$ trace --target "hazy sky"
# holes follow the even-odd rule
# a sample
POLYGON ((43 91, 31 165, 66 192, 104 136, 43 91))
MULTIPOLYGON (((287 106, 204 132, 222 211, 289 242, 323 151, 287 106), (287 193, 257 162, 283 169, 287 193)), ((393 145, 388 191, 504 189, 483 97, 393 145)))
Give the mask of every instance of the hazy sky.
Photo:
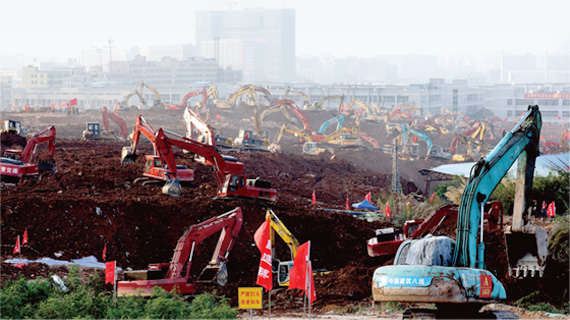
POLYGON ((195 43, 195 12, 205 10, 238 10, 244 8, 292 8, 296 10, 296 55, 316 55, 327 53, 340 57, 349 55, 365 57, 388 54, 434 54, 441 55, 467 53, 476 55, 480 53, 538 53, 570 53, 570 0, 527 1, 523 0, 483 0, 473 1, 451 0, 389 0, 314 1, 300 0, 274 1, 175 1, 171 0, 153 1, 107 0, 88 1, 66 0, 24 0, 3 2, 0 23, 0 52, 23 54, 27 56, 48 56, 71 57, 89 45, 101 47, 107 46, 108 39, 112 38, 116 47, 138 46, 143 52, 148 45, 195 43))

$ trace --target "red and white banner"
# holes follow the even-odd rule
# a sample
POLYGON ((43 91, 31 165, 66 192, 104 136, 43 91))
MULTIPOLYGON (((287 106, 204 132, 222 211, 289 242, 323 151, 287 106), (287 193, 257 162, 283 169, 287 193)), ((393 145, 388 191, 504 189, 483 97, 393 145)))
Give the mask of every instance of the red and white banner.
POLYGON ((306 292, 308 286, 310 289, 310 301, 313 302, 316 300, 316 291, 314 287, 314 282, 311 262, 310 261, 310 241, 308 241, 300 246, 297 251, 297 254, 294 259, 294 264, 290 272, 289 289, 300 289, 306 292), (308 275, 311 278, 307 278, 308 275))
POLYGON ((370 192, 365 196, 365 200, 366 200, 371 203, 372 203, 371 196, 371 192, 370 192))
POLYGON ((386 217, 389 218, 391 217, 391 213, 390 210, 389 205, 390 204, 386 203, 385 212, 386 217))
POLYGON ((316 204, 316 195, 315 190, 313 190, 312 197, 312 203, 313 205, 316 204))
POLYGON ((105 262, 105 285, 106 283, 110 283, 114 284, 115 283, 116 267, 116 261, 105 262))
POLYGON ((271 232, 269 217, 267 217, 266 221, 258 228, 254 235, 254 240, 259 250, 261 255, 257 278, 256 283, 257 284, 263 287, 269 292, 272 288, 273 284, 272 273, 272 264, 271 241, 270 230, 271 232))
POLYGON ((77 98, 75 98, 70 100, 69 99, 68 104, 69 106, 73 106, 77 105, 77 98))
POLYGON ((17 239, 17 241, 15 246, 13 252, 14 255, 19 253, 21 252, 20 241, 20 237, 18 234, 17 239))
POLYGON ((547 212, 547 216, 550 217, 554 217, 556 214, 556 209, 555 202, 553 201, 548 205, 547 212))

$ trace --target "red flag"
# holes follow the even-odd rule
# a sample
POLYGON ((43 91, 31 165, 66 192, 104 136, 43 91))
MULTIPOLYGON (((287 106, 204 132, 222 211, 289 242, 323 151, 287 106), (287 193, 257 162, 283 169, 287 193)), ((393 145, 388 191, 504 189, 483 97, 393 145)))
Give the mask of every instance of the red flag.
POLYGON ((73 106, 77 105, 77 98, 76 98, 69 100, 68 104, 70 105, 68 106, 73 106))
POLYGON ((271 242, 271 238, 270 234, 271 230, 270 224, 269 217, 267 217, 266 221, 258 228, 254 235, 254 240, 257 246, 260 251, 261 256, 260 261, 256 283, 257 284, 263 287, 269 292, 272 288, 273 284, 272 275, 272 263, 271 242))
POLYGON ((371 192, 370 192, 365 196, 365 200, 369 201, 367 202, 372 202, 371 197, 371 192))
POLYGON ((66 102, 62 102, 61 104, 60 102, 60 107, 62 107, 66 106, 67 103, 66 102))
POLYGON ((27 245, 28 243, 28 232, 26 227, 24 234, 23 233, 22 245, 27 245))
POLYGON ((316 204, 316 195, 315 190, 313 190, 312 197, 312 203, 313 205, 316 204))
POLYGON ((216 121, 217 120, 221 119, 221 115, 220 114, 216 114, 215 117, 216 121))
POLYGON ((347 194, 346 200, 346 204, 345 209, 348 210, 350 209, 349 204, 349 199, 347 194))
POLYGON ((468 121, 466 120, 469 120, 469 116, 465 116, 464 119, 464 120, 468 121))
POLYGON ((308 241, 302 245, 298 247, 297 254, 294 259, 294 264, 290 271, 289 289, 302 289, 304 292, 307 288, 308 283, 307 278, 307 274, 311 275, 310 276, 311 286, 311 302, 316 300, 316 294, 314 288, 314 283, 312 271, 312 267, 310 263, 310 241, 308 241))
POLYGON ((428 201, 433 202, 434 198, 436 194, 436 192, 434 192, 430 198, 430 200, 428 201))
POLYGON ((556 214, 556 210, 555 203, 554 201, 550 203, 547 209, 547 216, 550 217, 554 217, 556 214))
POLYGON ((558 116, 558 120, 561 120, 561 116, 558 116))
POLYGON ((387 218, 390 218, 391 216, 390 207, 389 209, 389 205, 390 204, 386 203, 385 214, 387 218))
POLYGON ((106 283, 110 283, 114 284, 115 282, 115 277, 116 261, 105 262, 105 285, 106 283))
POLYGON ((20 237, 18 234, 17 239, 17 241, 13 251, 13 255, 14 255, 21 252, 20 243, 20 237))
POLYGON ((504 120, 504 122, 507 122, 508 120, 507 116, 504 120))
POLYGON ((106 254, 107 250, 106 247, 106 243, 105 243, 102 255, 102 260, 105 261, 106 259, 106 254))
POLYGON ((12 104, 11 109, 11 110, 15 110, 15 104, 12 104))

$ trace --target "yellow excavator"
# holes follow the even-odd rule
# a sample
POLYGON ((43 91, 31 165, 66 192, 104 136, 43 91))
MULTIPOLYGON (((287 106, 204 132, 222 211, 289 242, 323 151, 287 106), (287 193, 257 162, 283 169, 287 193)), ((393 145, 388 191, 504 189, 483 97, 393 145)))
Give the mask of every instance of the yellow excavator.
POLYGON ((7 133, 9 132, 18 135, 20 135, 22 130, 21 125, 22 124, 18 121, 6 119, 1 119, 1 123, 2 123, 0 131, 0 133, 7 133))
POLYGON ((143 97, 141 93, 137 90, 135 90, 127 95, 124 100, 120 104, 121 107, 130 107, 129 105, 129 101, 132 96, 137 95, 141 104, 144 105, 145 105, 146 102, 143 97))
POLYGON ((231 107, 229 103, 225 99, 221 99, 219 96, 219 92, 216 86, 212 83, 210 83, 210 91, 207 93, 209 100, 210 98, 216 108, 225 109, 230 109, 231 107))
POLYGON ((330 96, 326 96, 319 100, 314 102, 310 105, 305 108, 307 110, 323 110, 323 106, 326 101, 338 99, 340 100, 339 106, 339 110, 340 110, 344 101, 344 95, 332 95, 330 96))
POLYGON ((273 143, 269 147, 270 152, 280 152, 281 148, 279 144, 282 137, 285 132, 289 133, 305 141, 302 148, 302 152, 306 154, 311 154, 316 155, 321 153, 325 151, 328 151, 334 154, 334 148, 327 146, 319 146, 316 142, 312 140, 310 135, 305 131, 289 123, 284 123, 281 128, 273 143))
POLYGON ((141 81, 139 91, 141 95, 143 95, 143 91, 145 87, 151 91, 155 96, 155 99, 153 103, 153 106, 159 106, 159 107, 164 105, 161 99, 161 97, 158 91, 154 88, 147 84, 142 80, 141 81))
POLYGON ((303 96, 303 109, 307 109, 311 104, 308 95, 300 91, 292 89, 289 87, 288 86, 283 96, 283 100, 287 100, 290 92, 291 93, 301 96, 302 98, 303 96))

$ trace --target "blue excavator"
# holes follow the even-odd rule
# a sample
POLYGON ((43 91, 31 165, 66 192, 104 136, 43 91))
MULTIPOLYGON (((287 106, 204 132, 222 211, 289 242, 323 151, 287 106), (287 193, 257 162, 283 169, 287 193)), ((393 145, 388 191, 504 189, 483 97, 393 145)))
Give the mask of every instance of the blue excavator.
POLYGON ((326 130, 329 126, 335 122, 337 122, 337 129, 335 130, 339 131, 343 126, 344 120, 344 113, 329 119, 323 123, 320 127, 318 131, 318 134, 326 135, 326 130))
POLYGON ((517 277, 543 275, 545 266, 548 241, 546 233, 543 229, 530 223, 531 202, 530 195, 536 158, 539 154, 539 140, 542 121, 538 106, 529 106, 528 111, 514 128, 508 133, 490 153, 483 157, 473 166, 459 204, 456 240, 443 236, 428 236, 414 240, 407 240, 401 244, 392 265, 379 267, 374 272, 372 282, 372 293, 375 302, 383 302, 426 303, 435 304, 436 309, 407 309, 403 315, 403 319, 476 318, 487 316, 494 318, 517 318, 515 313, 505 311, 491 310, 479 312, 483 305, 500 302, 506 299, 506 290, 491 271, 485 270, 483 231, 483 209, 490 195, 514 163, 518 160, 514 208, 512 225, 505 228, 509 273, 517 277))

